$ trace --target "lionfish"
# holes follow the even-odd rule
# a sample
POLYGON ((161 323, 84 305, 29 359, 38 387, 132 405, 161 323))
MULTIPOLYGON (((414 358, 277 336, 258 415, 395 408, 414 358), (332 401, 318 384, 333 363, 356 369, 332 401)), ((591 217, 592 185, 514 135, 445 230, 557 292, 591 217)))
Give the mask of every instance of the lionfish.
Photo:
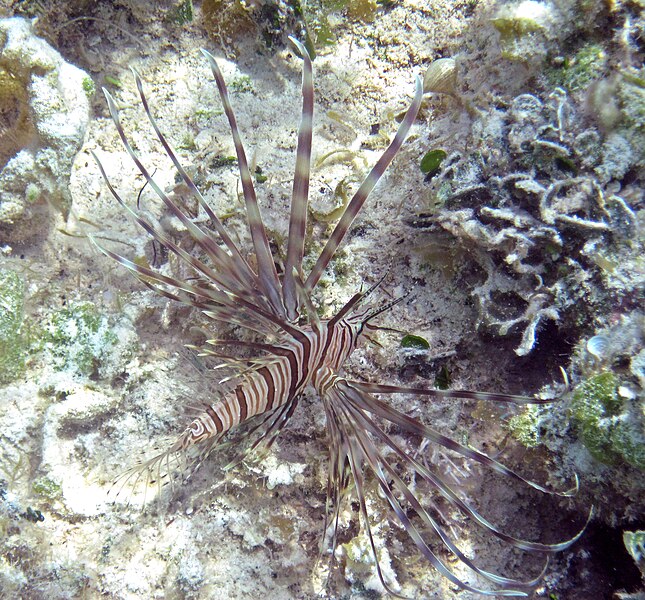
POLYGON ((157 184, 124 133, 114 98, 103 88, 111 117, 126 150, 149 186, 186 229, 200 255, 186 251, 137 208, 129 207, 112 185, 97 156, 93 156, 112 196, 157 243, 173 254, 189 269, 191 277, 173 277, 100 246, 101 251, 133 273, 144 285, 167 298, 197 308, 213 321, 235 325, 263 337, 264 341, 209 339, 201 350, 202 355, 218 357, 240 369, 231 390, 206 407, 164 452, 136 465, 116 480, 122 486, 159 481, 177 467, 186 465, 186 457, 192 449, 194 462, 199 464, 232 428, 258 417, 248 433, 257 436, 249 448, 270 448, 293 414, 306 387, 315 389, 325 411, 329 447, 326 514, 323 531, 331 538, 328 543, 332 562, 337 547, 341 505, 353 490, 381 584, 390 595, 401 597, 387 582, 380 560, 367 498, 368 487, 374 480, 398 523, 424 558, 457 587, 488 596, 527 596, 543 577, 550 554, 566 549, 579 538, 585 528, 563 542, 547 544, 512 537, 482 515, 462 490, 423 457, 406 449, 395 435, 405 435, 423 441, 422 448, 433 444, 545 494, 567 497, 577 493, 578 481, 567 491, 551 490, 529 480, 484 453, 457 442, 387 404, 375 395, 408 394, 443 399, 469 399, 502 403, 527 404, 547 403, 554 399, 468 391, 406 387, 352 380, 343 375, 343 366, 367 332, 380 329, 372 320, 402 301, 403 297, 381 304, 368 300, 382 281, 353 295, 333 318, 320 318, 311 295, 368 197, 400 149, 417 116, 424 95, 421 81, 417 76, 414 97, 390 143, 348 203, 309 274, 302 273, 311 166, 314 95, 312 61, 304 45, 290 37, 303 61, 301 120, 298 135, 285 265, 279 274, 259 208, 249 165, 221 70, 211 53, 201 50, 211 67, 234 143, 253 252, 245 257, 178 159, 153 116, 138 72, 133 72, 142 106, 156 135, 180 177, 207 216, 210 225, 198 224, 157 184), (512 579, 483 569, 460 547, 450 524, 434 501, 425 502, 420 491, 425 487, 495 537, 513 547, 547 555, 542 573, 530 580, 512 579), (485 589, 458 577, 447 564, 456 560, 491 589, 485 589), (251 360, 223 354, 224 347, 236 347, 258 354, 251 360), (431 545, 440 540, 447 558, 431 545))

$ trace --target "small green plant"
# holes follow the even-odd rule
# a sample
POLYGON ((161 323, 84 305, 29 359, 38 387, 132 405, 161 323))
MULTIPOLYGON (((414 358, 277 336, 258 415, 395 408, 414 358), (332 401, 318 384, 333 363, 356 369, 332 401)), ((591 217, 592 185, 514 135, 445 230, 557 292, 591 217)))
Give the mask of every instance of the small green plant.
POLYGON ((234 156, 217 155, 210 161, 209 168, 213 170, 223 167, 233 166, 237 164, 237 158, 234 156))
POLYGON ((223 114, 223 111, 218 109, 195 109, 194 115, 196 119, 201 119, 208 120, 223 114))
POLYGON ((96 91, 96 87, 93 80, 89 76, 83 77, 82 86, 85 93, 90 101, 94 95, 96 91))
POLYGON ((428 341, 423 338, 423 337, 411 334, 408 334, 402 338, 400 346, 404 348, 423 350, 426 350, 430 348, 428 341))
POLYGON ((541 411, 539 405, 529 405, 519 414, 512 417, 508 423, 508 428, 512 436, 516 439, 523 445, 528 448, 536 448, 540 443, 540 419, 541 411))
POLYGON ((53 480, 47 477, 42 477, 32 482, 32 490, 34 494, 50 502, 54 501, 60 497, 62 492, 61 486, 53 480))
POLYGON ((600 78, 602 75, 607 63, 607 56, 602 46, 595 44, 590 44, 581 48, 574 56, 565 59, 563 65, 546 71, 546 75, 552 85, 564 87, 570 91, 574 91, 585 88, 593 81, 600 78))
POLYGON ((186 24, 192 22, 194 15, 192 0, 183 0, 168 11, 165 21, 181 26, 186 24))
POLYGON ((229 87, 233 93, 253 92, 253 85, 250 76, 246 75, 240 75, 233 80, 229 85, 229 87))
POLYGON ((265 183, 268 179, 268 177, 264 174, 263 170, 260 166, 256 166, 254 176, 255 174, 255 179, 258 184, 265 183))
POLYGON ((28 204, 33 204, 40 198, 41 192, 40 188, 33 183, 31 183, 26 186, 25 197, 28 204))
POLYGON ((178 146, 180 149, 191 150, 195 150, 196 148, 194 137, 191 133, 184 134, 184 136, 178 146))
POLYGON ((439 149, 435 149, 428 152, 424 155, 420 163, 420 169, 423 174, 430 177, 436 174, 439 170, 442 162, 447 157, 447 153, 443 150, 439 149))
POLYGON ((105 82, 108 84, 113 86, 117 88, 121 88, 122 84, 118 78, 109 75, 105 75, 105 82))

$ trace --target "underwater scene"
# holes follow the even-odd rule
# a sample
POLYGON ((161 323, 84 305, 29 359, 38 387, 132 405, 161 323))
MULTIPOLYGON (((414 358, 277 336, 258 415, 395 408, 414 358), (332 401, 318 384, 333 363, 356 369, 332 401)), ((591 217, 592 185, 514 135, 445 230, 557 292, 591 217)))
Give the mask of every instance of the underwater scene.
POLYGON ((463 600, 510 597, 552 600, 645 600, 645 1, 635 0, 76 0, 1 0, 0 5, 0 599, 80 599, 463 600))

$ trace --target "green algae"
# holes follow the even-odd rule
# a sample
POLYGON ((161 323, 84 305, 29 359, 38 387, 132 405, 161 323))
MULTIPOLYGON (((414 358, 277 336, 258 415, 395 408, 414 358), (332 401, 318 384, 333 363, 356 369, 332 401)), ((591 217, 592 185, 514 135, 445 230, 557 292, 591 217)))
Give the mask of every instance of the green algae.
POLYGON ((192 0, 183 0, 171 8, 167 14, 165 20, 170 23, 181 26, 192 22, 194 15, 194 9, 192 0))
POLYGON ((540 434, 541 410, 538 405, 528 405, 520 414, 516 415, 510 419, 507 426, 512 436, 527 448, 536 448, 540 443, 540 434))
POLYGON ((228 86, 232 93, 236 94, 253 92, 253 84, 251 79, 249 75, 243 74, 233 79, 228 85, 228 86))
POLYGON ((645 469, 645 443, 639 425, 626 410, 627 399, 621 398, 618 392, 620 380, 616 374, 610 371, 605 371, 591 376, 576 387, 573 393, 571 405, 571 415, 582 442, 593 457, 604 464, 613 465, 625 462, 640 469, 645 469))
POLYGON ((12 270, 0 269, 0 383, 7 383, 17 378, 24 370, 28 344, 24 330, 23 322, 24 318, 24 302, 25 286, 23 278, 12 270))
POLYGON ((62 487, 55 481, 47 477, 42 477, 32 482, 32 490, 35 495, 49 502, 55 501, 61 497, 62 493, 62 487))
POLYGON ((435 149, 427 152, 422 158, 420 164, 420 169, 423 174, 427 176, 434 176, 439 170, 442 162, 447 157, 447 153, 441 149, 435 149))
POLYGON ((589 44, 579 49, 573 56, 565 59, 562 66, 548 70, 546 73, 551 85, 563 87, 571 92, 586 88, 591 83, 601 77, 607 65, 607 55, 603 47, 598 44, 589 44))
POLYGON ((428 341, 423 338, 423 337, 411 334, 409 334, 403 337, 400 344, 402 348, 406 348, 422 350, 426 350, 430 348, 428 341))
POLYGON ((82 87, 89 101, 92 99, 96 91, 96 87, 94 82, 89 76, 85 76, 82 81, 82 87))

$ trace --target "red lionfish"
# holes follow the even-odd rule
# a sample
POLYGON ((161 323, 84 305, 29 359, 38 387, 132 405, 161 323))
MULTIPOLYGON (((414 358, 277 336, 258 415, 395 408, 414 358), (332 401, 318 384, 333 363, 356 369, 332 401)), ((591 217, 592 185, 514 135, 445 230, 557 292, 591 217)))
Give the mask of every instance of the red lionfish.
POLYGON ((402 597, 387 584, 379 558, 366 498, 368 478, 373 478, 396 518, 424 558, 457 587, 490 596, 525 596, 540 580, 547 565, 536 578, 526 581, 505 577, 483 569, 461 549, 437 506, 424 507, 418 490, 423 484, 493 536, 518 549, 549 555, 566 548, 580 537, 582 530, 566 541, 550 544, 527 541, 505 533, 479 513, 469 500, 422 458, 405 449, 386 429, 390 428, 441 447, 543 493, 567 497, 576 493, 578 485, 567 491, 553 491, 528 480, 482 452, 459 443, 395 409, 374 395, 400 393, 446 399, 468 399, 517 404, 548 403, 551 399, 468 391, 448 391, 353 381, 343 375, 343 366, 367 331, 380 328, 371 321, 400 302, 402 297, 380 305, 366 302, 381 282, 356 294, 330 319, 320 319, 311 295, 366 200, 401 147, 420 109, 424 89, 417 76, 415 95, 391 143, 377 161, 348 204, 307 277, 302 270, 309 193, 314 97, 312 61, 303 44, 291 38, 303 60, 302 92, 303 102, 298 138, 286 256, 283 272, 279 276, 259 208, 248 162, 222 73, 211 53, 201 50, 211 66, 234 143, 254 253, 246 259, 179 161, 152 114, 138 72, 133 72, 145 114, 179 175, 210 220, 210 228, 196 223, 160 188, 127 139, 113 97, 103 88, 109 110, 125 149, 149 185, 169 210, 184 226, 203 256, 197 257, 183 249, 139 210, 128 206, 109 181, 98 158, 94 156, 110 193, 148 234, 191 269, 191 278, 174 278, 100 247, 101 251, 131 271, 145 286, 170 299, 195 307, 215 321, 233 324, 262 335, 266 341, 209 340, 201 352, 247 368, 234 379, 235 386, 196 417, 166 451, 132 468, 116 480, 135 486, 142 476, 146 485, 171 472, 171 466, 183 464, 188 449, 199 450, 194 462, 201 462, 229 430, 256 416, 260 422, 250 431, 258 436, 250 448, 269 448, 291 417, 305 388, 313 386, 325 410, 329 449, 325 533, 331 525, 331 558, 337 546, 341 503, 353 487, 380 581, 389 594, 402 597), (495 589, 481 589, 459 578, 446 564, 455 559, 495 589), (221 348, 233 346, 263 353, 249 363, 223 354, 221 348), (431 538, 440 540, 452 559, 441 558, 431 546, 431 538))

